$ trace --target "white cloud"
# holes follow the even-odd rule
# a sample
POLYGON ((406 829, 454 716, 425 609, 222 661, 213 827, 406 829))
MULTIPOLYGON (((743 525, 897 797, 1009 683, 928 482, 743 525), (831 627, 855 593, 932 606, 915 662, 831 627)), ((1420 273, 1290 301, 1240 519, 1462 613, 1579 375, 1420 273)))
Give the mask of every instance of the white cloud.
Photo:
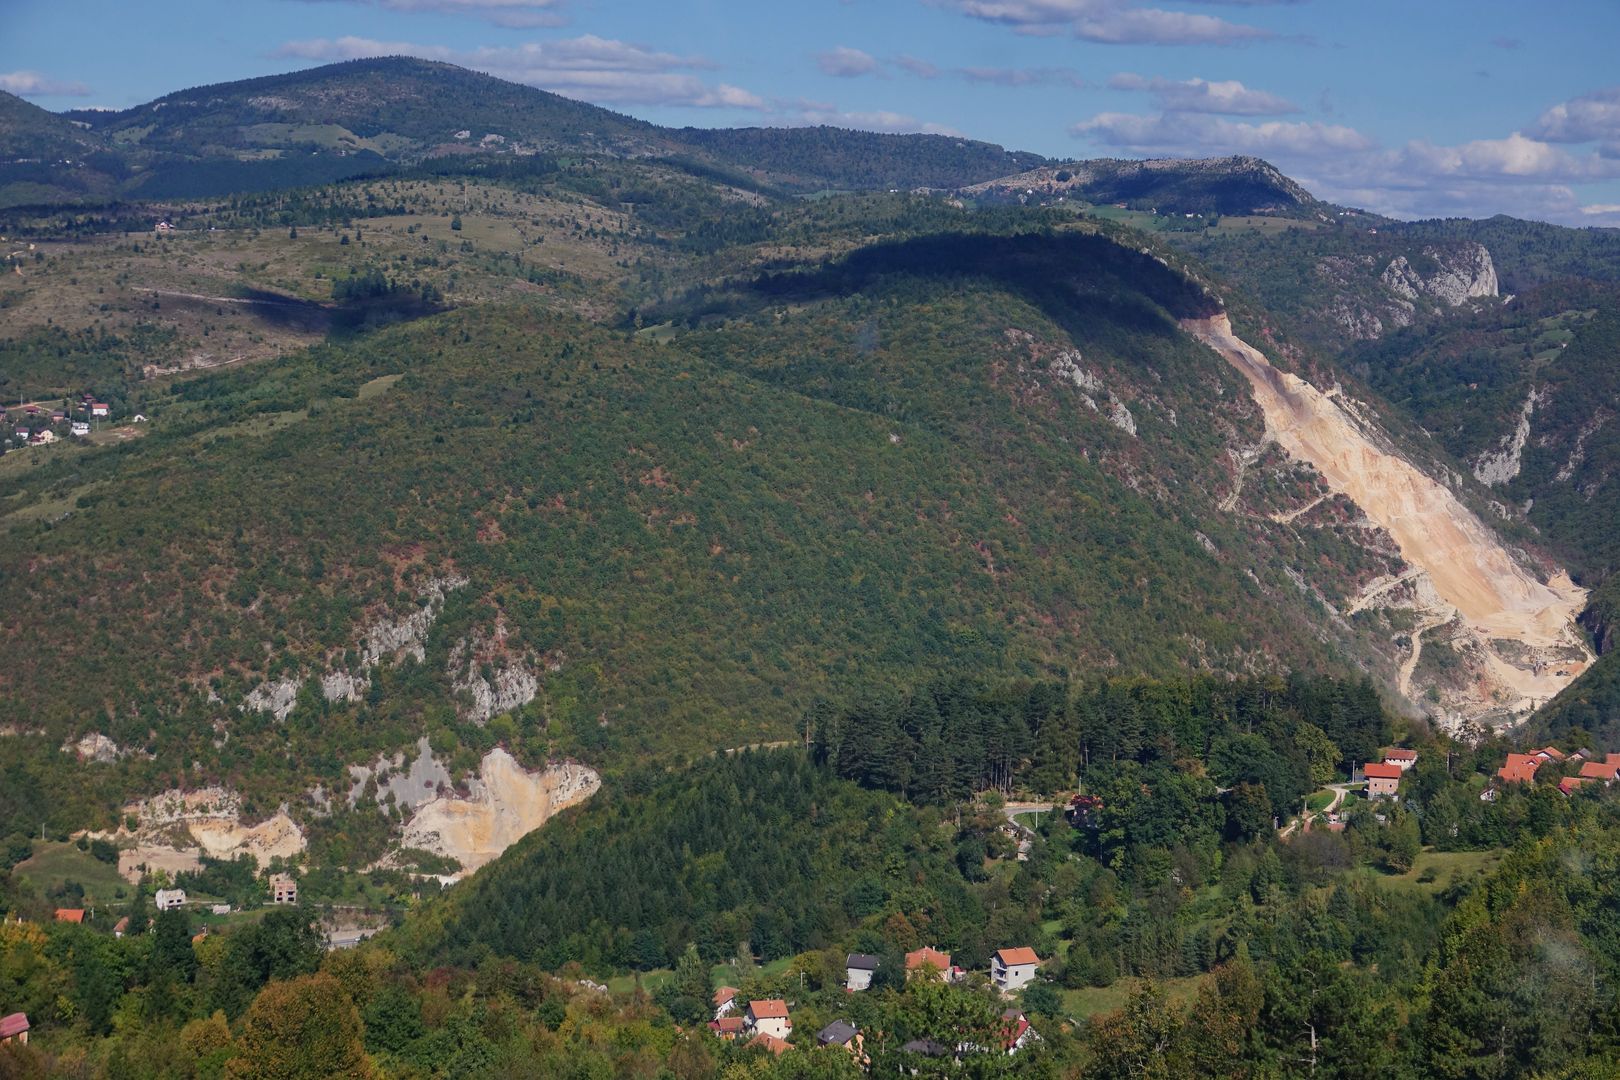
POLYGON ((1531 135, 1546 142, 1573 143, 1600 141, 1620 146, 1620 86, 1613 86, 1592 92, 1554 106, 1545 111, 1530 130, 1531 135))
POLYGON ((1122 73, 1110 78, 1108 86, 1121 90, 1144 90, 1151 93, 1161 110, 1232 115, 1280 115, 1302 111, 1297 105, 1277 95, 1249 88, 1237 80, 1209 81, 1199 78, 1180 81, 1144 77, 1129 73, 1122 73))
POLYGON ((51 79, 35 71, 20 70, 0 74, 0 90, 24 97, 47 96, 88 96, 91 92, 90 88, 82 82, 51 79))
POLYGON ((819 53, 815 56, 819 67, 823 73, 837 77, 854 77, 873 74, 879 71, 879 62, 871 55, 861 50, 844 46, 839 46, 834 49, 819 53))
POLYGON ((1410 142, 1397 154, 1397 164, 1416 174, 1437 177, 1461 177, 1473 179, 1512 178, 1567 183, 1620 177, 1620 161, 1609 161, 1597 155, 1575 155, 1561 148, 1514 132, 1505 138, 1476 140, 1454 146, 1437 146, 1421 141, 1410 142))
POLYGON ((527 28, 562 25, 568 21, 562 11, 564 0, 326 0, 375 7, 390 11, 419 13, 423 12, 477 17, 506 28, 527 28))
POLYGON ((1103 113, 1070 128, 1071 134, 1092 139, 1107 146, 1145 154, 1178 157, 1233 154, 1272 155, 1280 154, 1311 155, 1357 153, 1373 148, 1373 141, 1353 128, 1312 121, 1271 121, 1255 124, 1184 113, 1168 113, 1152 116, 1118 113, 1103 113))
POLYGON ((1079 39, 1108 44, 1215 45, 1237 44, 1274 38, 1276 34, 1263 28, 1230 22, 1214 16, 1136 6, 1131 0, 928 0, 934 4, 980 20, 1011 26, 1023 33, 1052 34, 1068 29, 1079 39))
POLYGON ((713 85, 688 72, 714 67, 705 59, 657 51, 618 40, 585 35, 540 43, 458 50, 447 47, 353 37, 286 42, 278 51, 278 55, 326 61, 393 55, 406 55, 452 63, 582 100, 615 105, 673 105, 764 110, 768 105, 762 97, 742 88, 723 83, 713 85))
POLYGON ((931 134, 964 137, 961 132, 950 126, 921 120, 911 115, 887 110, 845 110, 832 103, 804 99, 776 102, 772 121, 788 126, 818 126, 823 125, 890 134, 931 134))

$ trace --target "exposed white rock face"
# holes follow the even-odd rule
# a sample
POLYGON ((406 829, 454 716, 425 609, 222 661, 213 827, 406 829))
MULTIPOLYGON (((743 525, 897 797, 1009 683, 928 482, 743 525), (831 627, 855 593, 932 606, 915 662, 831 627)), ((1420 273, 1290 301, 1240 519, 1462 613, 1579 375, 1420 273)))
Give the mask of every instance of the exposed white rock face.
POLYGON ((268 819, 253 826, 242 825, 240 796, 220 786, 187 791, 174 790, 125 806, 124 812, 138 820, 137 836, 144 850, 156 858, 165 853, 179 850, 168 846, 165 838, 176 826, 184 826, 198 847, 211 856, 218 858, 230 858, 242 853, 251 853, 264 865, 274 856, 290 857, 304 850, 307 841, 284 807, 268 819))
POLYGON ((254 688, 243 700, 243 710, 269 712, 279 721, 285 720, 295 706, 301 680, 289 677, 279 680, 267 681, 254 688))
POLYGON ((74 754, 82 761, 109 764, 129 755, 131 751, 122 748, 108 736, 100 733, 90 733, 75 742, 66 742, 61 746, 61 751, 74 754))
POLYGON ((1380 280, 1392 293, 1410 302, 1426 299, 1454 307, 1471 298, 1499 296, 1498 279, 1491 255, 1483 245, 1472 242, 1455 251, 1428 247, 1423 254, 1437 263, 1437 269, 1426 276, 1418 271, 1405 256, 1397 256, 1382 273, 1380 280))
POLYGON ((325 699, 332 702, 341 701, 352 702, 360 699, 370 687, 370 681, 363 675, 358 676, 347 672, 328 672, 321 677, 322 694, 325 699))
POLYGON ((347 796, 348 805, 353 808, 364 793, 367 783, 375 777, 377 783, 376 800, 379 805, 386 805, 391 794, 393 803, 408 811, 438 796, 441 790, 451 787, 452 778, 446 767, 434 757, 427 736, 422 736, 417 743, 415 756, 406 768, 406 754, 400 751, 391 758, 380 756, 372 766, 349 766, 349 773, 354 782, 347 796))
POLYGON ((1133 437, 1137 434, 1136 423, 1126 404, 1107 388, 1100 377, 1082 366, 1082 356, 1078 350, 1066 350, 1058 355, 1050 364, 1049 369, 1054 375, 1071 383, 1080 390, 1082 402, 1094 412, 1102 412, 1094 395, 1106 396, 1109 404, 1108 416, 1111 423, 1133 437))
POLYGON ((361 668, 369 668, 385 658, 399 659, 406 655, 412 656, 419 662, 425 661, 425 648, 429 632, 443 607, 446 593, 467 584, 467 579, 461 576, 430 579, 423 591, 425 602, 415 611, 398 619, 376 623, 366 629, 361 642, 361 668))
POLYGON ((539 689, 538 677, 520 665, 515 664, 495 669, 488 678, 471 666, 453 682, 454 690, 468 692, 472 697, 471 705, 457 709, 464 718, 482 724, 500 714, 516 708, 534 699, 539 689))
POLYGON ((1474 477, 1484 485, 1491 486, 1509 482, 1520 473, 1522 452, 1530 433, 1533 411, 1542 398, 1533 385, 1528 394, 1514 431, 1503 438, 1497 450, 1482 453, 1473 468, 1474 477))

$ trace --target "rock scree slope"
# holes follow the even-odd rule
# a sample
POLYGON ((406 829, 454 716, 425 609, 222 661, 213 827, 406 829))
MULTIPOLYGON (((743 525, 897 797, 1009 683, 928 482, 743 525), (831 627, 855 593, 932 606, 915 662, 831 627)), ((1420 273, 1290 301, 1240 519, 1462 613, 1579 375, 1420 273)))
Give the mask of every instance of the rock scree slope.
MULTIPOLYGON (((1426 609, 1413 636, 1413 656, 1421 649, 1421 632, 1455 619, 1470 648, 1463 650, 1474 666, 1474 686, 1442 719, 1457 722, 1503 711, 1519 715, 1562 690, 1592 661, 1574 621, 1584 604, 1586 591, 1574 585, 1562 569, 1543 582, 1509 553, 1500 540, 1453 492, 1389 448, 1335 399, 1297 376, 1274 368, 1262 353, 1236 336, 1225 313, 1209 317, 1182 320, 1183 328, 1208 345, 1246 376, 1264 415, 1267 435, 1295 458, 1313 465, 1332 489, 1347 496, 1394 539, 1404 559, 1428 579, 1416 591, 1417 605, 1426 609), (1510 660, 1496 642, 1518 642, 1510 660)), ((1409 693, 1410 665, 1403 669, 1402 693, 1409 693)))

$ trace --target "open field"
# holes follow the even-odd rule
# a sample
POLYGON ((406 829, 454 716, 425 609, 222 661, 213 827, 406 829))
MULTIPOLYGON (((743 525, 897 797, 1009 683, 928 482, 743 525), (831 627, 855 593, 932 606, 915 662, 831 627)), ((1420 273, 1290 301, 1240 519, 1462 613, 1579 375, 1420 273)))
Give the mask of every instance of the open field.
POLYGON ((70 880, 84 886, 86 905, 103 905, 123 901, 129 896, 127 883, 119 876, 116 866, 99 861, 86 852, 82 852, 72 843, 36 842, 33 856, 13 868, 13 877, 26 880, 43 893, 70 880))

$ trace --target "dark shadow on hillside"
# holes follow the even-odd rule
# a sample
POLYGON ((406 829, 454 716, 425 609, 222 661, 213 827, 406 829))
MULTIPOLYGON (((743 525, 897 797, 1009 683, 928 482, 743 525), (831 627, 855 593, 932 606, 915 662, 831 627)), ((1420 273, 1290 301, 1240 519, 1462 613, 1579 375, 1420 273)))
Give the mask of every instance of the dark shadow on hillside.
POLYGON ((1151 254, 1121 245, 1101 235, 1032 233, 1013 236, 956 233, 883 243, 860 249, 844 259, 813 270, 762 275, 751 282, 692 292, 662 315, 692 327, 775 305, 807 303, 885 288, 902 287, 906 279, 943 282, 987 281, 1015 293, 1067 329, 1096 318, 1139 333, 1170 334, 1177 319, 1209 316, 1220 310, 1220 303, 1204 287, 1151 254))

